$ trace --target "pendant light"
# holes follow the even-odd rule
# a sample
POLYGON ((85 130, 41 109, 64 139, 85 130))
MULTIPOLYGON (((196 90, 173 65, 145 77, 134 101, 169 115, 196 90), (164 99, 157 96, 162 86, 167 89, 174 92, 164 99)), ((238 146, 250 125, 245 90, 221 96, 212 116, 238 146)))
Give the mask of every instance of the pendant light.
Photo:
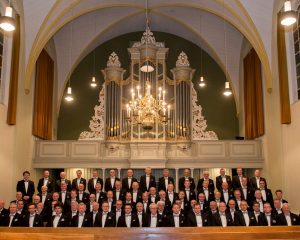
POLYGON ((294 24, 297 20, 297 14, 296 12, 292 10, 291 3, 291 1, 290 0, 286 0, 284 4, 284 10, 281 14, 281 24, 284 26, 290 26, 294 24))
MULTIPOLYGON (((74 98, 72 94, 71 81, 71 75, 70 75, 68 88, 67 89, 67 93, 65 97, 65 99, 67 102, 71 102, 75 99, 74 98)), ((69 58, 70 68, 71 66, 71 57, 72 49, 73 33, 73 22, 71 22, 70 29, 70 45, 69 58)))
MULTIPOLYGON (((201 46, 200 61, 200 68, 201 70, 200 81, 199 85, 201 89, 202 88, 206 86, 206 85, 203 74, 203 59, 202 61, 203 50, 201 46)), ((201 21, 201 13, 200 16, 200 37, 201 35, 201 31, 202 33, 201 28, 202 30, 201 21)))
POLYGON ((12 8, 9 0, 9 6, 6 7, 5 15, 4 16, 0 16, 0 28, 5 31, 7 32, 11 32, 15 30, 16 26, 15 20, 12 15, 13 13, 13 8, 12 8))

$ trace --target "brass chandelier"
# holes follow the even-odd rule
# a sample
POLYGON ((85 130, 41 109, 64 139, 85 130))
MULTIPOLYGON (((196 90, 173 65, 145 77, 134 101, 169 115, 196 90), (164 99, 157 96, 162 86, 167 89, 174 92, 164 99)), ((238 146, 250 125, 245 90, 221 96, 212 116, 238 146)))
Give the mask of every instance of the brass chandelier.
POLYGON ((135 89, 131 89, 131 93, 132 99, 127 105, 127 119, 130 123, 134 125, 138 124, 141 125, 144 130, 149 131, 152 129, 155 123, 166 125, 170 117, 170 112, 171 106, 165 102, 165 97, 166 91, 159 87, 158 90, 158 98, 153 97, 151 93, 151 87, 148 81, 146 84, 146 92, 144 97, 140 93, 140 86, 136 86, 136 92, 135 89))

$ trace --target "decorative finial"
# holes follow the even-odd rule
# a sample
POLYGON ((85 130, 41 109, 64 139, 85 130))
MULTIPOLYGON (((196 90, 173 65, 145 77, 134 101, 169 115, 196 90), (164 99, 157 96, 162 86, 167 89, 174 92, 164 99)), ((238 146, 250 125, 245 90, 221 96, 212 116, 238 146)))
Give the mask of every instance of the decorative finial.
POLYGON ((178 59, 176 62, 176 67, 183 67, 181 66, 189 67, 190 65, 190 63, 189 63, 187 55, 183 52, 183 51, 179 54, 178 59))
POLYGON ((121 61, 120 63, 118 55, 114 52, 112 52, 107 62, 107 67, 121 67, 121 61))

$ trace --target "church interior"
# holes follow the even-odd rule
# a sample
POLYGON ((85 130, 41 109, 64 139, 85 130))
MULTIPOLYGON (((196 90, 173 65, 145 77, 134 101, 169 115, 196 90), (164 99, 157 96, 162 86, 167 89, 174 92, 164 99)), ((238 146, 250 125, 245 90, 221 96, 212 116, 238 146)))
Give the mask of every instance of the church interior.
POLYGON ((174 191, 180 192, 180 180, 187 168, 196 185, 205 174, 215 181, 223 170, 232 180, 239 171, 250 180, 258 171, 274 194, 280 188, 292 212, 300 215, 298 183, 300 164, 300 14, 300 0, 200 0, 196 1, 160 0, 84 0, 61 1, 57 0, 0 0, 0 180, 3 184, 0 191, 0 200, 4 200, 6 209, 16 194, 16 184, 27 170, 30 174, 30 179, 37 184, 47 169, 55 182, 63 171, 72 182, 80 169, 83 179, 91 179, 95 170, 102 180, 110 178, 112 169, 120 180, 127 177, 128 169, 133 169, 135 178, 142 179, 145 169, 150 168, 157 183, 167 169, 174 182, 174 191), (283 21, 285 15, 296 18, 292 24, 283 21), (6 29, 11 23, 14 28, 6 29))

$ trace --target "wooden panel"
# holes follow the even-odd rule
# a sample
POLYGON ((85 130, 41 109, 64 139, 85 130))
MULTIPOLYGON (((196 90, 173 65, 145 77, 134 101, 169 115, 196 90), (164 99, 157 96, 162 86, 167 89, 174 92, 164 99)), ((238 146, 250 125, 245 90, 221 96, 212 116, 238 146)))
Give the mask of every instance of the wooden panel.
POLYGON ((77 239, 80 235, 80 240, 115 239, 162 239, 166 240, 187 239, 208 239, 213 240, 236 239, 241 239, 245 240, 252 239, 300 239, 300 227, 230 227, 226 228, 218 227, 207 227, 205 228, 134 228, 130 229, 124 228, 104 228, 106 229, 98 228, 87 228, 83 229, 73 228, 62 228, 58 229, 50 228, 0 228, 0 240, 38 240, 51 239, 58 240, 62 239, 66 240, 71 239, 77 239))
POLYGON ((57 158, 67 157, 67 142, 47 142, 41 142, 40 145, 39 154, 40 152, 40 157, 44 158, 51 157, 49 158, 59 157, 57 158))
POLYGON ((85 141, 87 142, 72 142, 71 145, 71 156, 74 157, 85 157, 94 158, 98 157, 99 147, 98 143, 94 142, 89 142, 85 141))
POLYGON ((203 157, 225 157, 225 142, 219 141, 210 141, 206 142, 199 142, 198 145, 198 156, 203 157))

